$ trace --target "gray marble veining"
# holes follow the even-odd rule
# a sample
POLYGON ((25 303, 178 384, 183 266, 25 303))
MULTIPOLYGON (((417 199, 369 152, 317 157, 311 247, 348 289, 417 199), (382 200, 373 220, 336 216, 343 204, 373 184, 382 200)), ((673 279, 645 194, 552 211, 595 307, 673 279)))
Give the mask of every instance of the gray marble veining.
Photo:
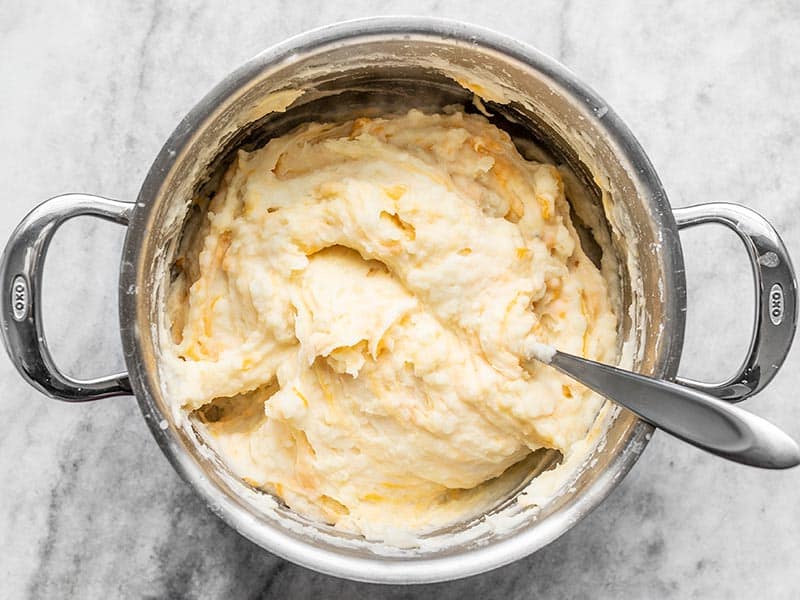
MULTIPOLYGON (((675 206, 714 200, 736 201, 759 210, 780 229, 793 256, 800 257, 800 109, 800 5, 793 2, 564 2, 556 1, 487 3, 445 2, 255 2, 56 3, 0 1, 0 81, 4 82, 0 115, 0 164, 5 198, 0 241, 37 202, 61 192, 84 191, 132 200, 150 163, 178 119, 218 80, 252 54, 297 32, 338 20, 383 13, 430 14, 467 20, 518 37, 563 61, 598 90, 630 125, 654 161, 675 206)), ((215 518, 176 475, 153 441, 132 399, 120 398, 75 407, 47 400, 22 381, 4 354, 0 355, 0 597, 342 598, 485 598, 798 597, 800 539, 800 471, 762 472, 728 464, 658 434, 633 472, 599 509, 547 549, 507 567, 463 581, 411 588, 361 585, 320 575, 285 562, 255 547, 215 518)), ((123 229, 88 220, 67 224, 54 243, 45 273, 45 316, 56 359, 70 372, 94 376, 123 366, 116 327, 116 276, 123 229)), ((681 372, 693 377, 718 378, 732 370, 744 354, 753 302, 745 255, 732 235, 705 228, 684 235, 690 294, 688 336, 681 372)), ((771 388, 746 405, 800 437, 799 362, 796 348, 771 388)))

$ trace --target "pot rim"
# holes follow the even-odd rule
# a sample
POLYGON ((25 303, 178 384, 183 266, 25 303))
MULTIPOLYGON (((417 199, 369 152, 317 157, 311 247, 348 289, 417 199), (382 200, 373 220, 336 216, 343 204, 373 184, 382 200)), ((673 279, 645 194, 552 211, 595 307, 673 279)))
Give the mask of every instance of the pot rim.
POLYGON ((238 532, 265 549, 295 563, 323 573, 359 581, 381 583, 424 583, 456 579, 488 571, 525 557, 555 540, 601 503, 628 472, 646 446, 655 428, 640 419, 630 427, 619 450, 605 469, 567 509, 551 514, 534 528, 521 530, 505 539, 454 555, 388 561, 385 557, 365 558, 321 548, 288 534, 283 529, 257 520, 253 514, 221 492, 189 455, 174 430, 161 428, 163 416, 149 390, 155 386, 140 357, 141 333, 136 295, 124 293, 131 285, 143 289, 145 266, 141 250, 148 235, 153 202, 181 152, 201 125, 214 115, 232 94, 251 79, 269 69, 279 69, 289 61, 338 43, 364 41, 370 38, 412 36, 441 39, 485 47, 538 70, 557 83, 566 93, 586 103, 588 118, 636 168, 630 175, 644 193, 640 200, 648 207, 654 226, 663 232, 663 255, 667 263, 663 273, 664 300, 665 335, 656 358, 657 376, 673 379, 677 372, 684 337, 686 294, 683 258, 676 223, 664 190, 654 168, 630 130, 610 107, 600 120, 591 109, 609 106, 564 65, 534 48, 486 28, 447 19, 424 17, 391 16, 351 20, 307 31, 262 51, 223 79, 191 109, 165 143, 143 182, 124 242, 119 283, 121 337, 130 380, 139 405, 152 434, 176 471, 199 493, 214 512, 238 532))

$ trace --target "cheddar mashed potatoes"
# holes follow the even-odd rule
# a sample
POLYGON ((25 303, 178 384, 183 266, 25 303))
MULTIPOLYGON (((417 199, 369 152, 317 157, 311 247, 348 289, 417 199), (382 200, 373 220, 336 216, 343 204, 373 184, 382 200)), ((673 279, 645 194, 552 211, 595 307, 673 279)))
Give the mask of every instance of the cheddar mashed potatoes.
POLYGON ((520 365, 530 344, 541 343, 608 363, 616 361, 617 324, 606 281, 582 250, 557 168, 523 159, 508 135, 480 116, 454 111, 430 115, 414 110, 405 115, 329 124, 309 123, 253 152, 240 151, 175 262, 168 302, 172 338, 164 344, 162 374, 170 399, 201 428, 208 441, 234 473, 253 486, 274 493, 296 512, 378 540, 393 528, 422 533, 468 517, 491 499, 492 484, 541 447, 566 451, 586 436, 603 400, 544 364, 529 372, 520 365))

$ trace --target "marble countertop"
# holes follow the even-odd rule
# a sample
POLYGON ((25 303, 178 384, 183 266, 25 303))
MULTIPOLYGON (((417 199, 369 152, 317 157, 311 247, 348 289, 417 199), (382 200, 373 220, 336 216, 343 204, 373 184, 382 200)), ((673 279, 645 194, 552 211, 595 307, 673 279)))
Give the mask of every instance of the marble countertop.
MULTIPOLYGON (((0 81, 4 82, 0 118, 0 175, 4 185, 0 240, 5 240, 23 215, 44 198, 65 192, 83 191, 132 200, 154 156, 179 119, 216 81, 254 53, 297 32, 339 20, 382 13, 422 13, 466 20, 510 34, 558 58, 588 81, 629 124, 649 153, 675 206, 718 200, 741 203, 757 209, 778 227, 796 261, 800 261, 800 6, 792 2, 753 3, 741 0, 705 6, 691 1, 574 3, 552 0, 496 4, 419 0, 404 2, 174 2, 4 2, 0 11, 0 81)), ((74 406, 46 399, 21 380, 4 353, 0 353, 0 598, 82 597, 259 598, 333 597, 352 598, 531 598, 751 597, 792 598, 800 597, 800 471, 766 472, 741 467, 696 451, 662 434, 656 435, 638 465, 604 504, 564 536, 535 555, 494 572, 456 582, 408 588, 363 585, 316 574, 264 552, 219 521, 178 477, 153 441, 133 399, 121 398, 74 406)), ((45 271, 45 321, 57 362, 71 373, 90 377, 123 367, 116 323, 116 280, 123 230, 115 225, 84 220, 68 223, 53 244, 45 271)), ((710 226, 684 234, 689 290, 688 334, 681 373, 713 380, 733 371, 745 353, 752 308, 751 280, 743 250, 732 234, 710 226)), ((773 385, 745 405, 800 437, 800 354, 797 345, 773 385)))

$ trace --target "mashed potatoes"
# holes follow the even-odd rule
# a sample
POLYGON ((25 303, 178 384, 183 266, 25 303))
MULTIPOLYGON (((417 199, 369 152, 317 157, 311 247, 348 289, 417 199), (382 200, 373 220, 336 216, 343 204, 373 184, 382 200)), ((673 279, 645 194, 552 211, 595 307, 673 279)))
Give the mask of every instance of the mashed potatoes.
POLYGON ((585 436, 603 400, 543 364, 529 372, 520 365, 526 343, 537 341, 608 363, 616 357, 616 321, 605 280, 581 249, 557 168, 523 159, 508 136, 482 117, 455 111, 430 116, 413 110, 401 117, 306 125, 252 153, 240 152, 176 262, 168 304, 173 338, 165 344, 162 374, 170 398, 180 410, 194 415, 213 446, 235 473, 252 485, 273 492, 298 512, 377 539, 392 527, 420 533, 469 516, 486 485, 541 447, 566 451, 585 436))

